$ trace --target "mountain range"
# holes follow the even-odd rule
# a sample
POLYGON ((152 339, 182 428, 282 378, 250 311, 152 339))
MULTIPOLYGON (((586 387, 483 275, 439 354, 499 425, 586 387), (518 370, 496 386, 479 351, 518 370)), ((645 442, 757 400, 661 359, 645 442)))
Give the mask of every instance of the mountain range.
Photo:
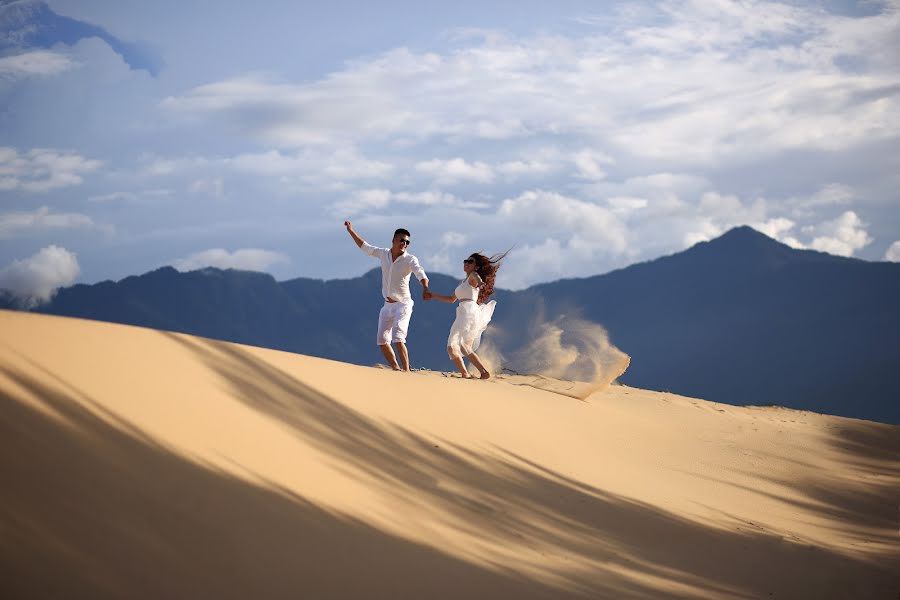
POLYGON ((37 0, 0 0, 0 54, 16 53, 35 48, 52 48, 57 44, 73 45, 83 39, 96 38, 104 41, 133 69, 142 69, 154 76, 158 75, 163 66, 163 62, 160 56, 146 44, 124 41, 118 38, 99 26, 61 15, 53 11, 45 2, 37 0))
MULTIPOLYGON (((597 276, 544 283, 519 291, 497 290, 495 319, 485 335, 505 356, 527 342, 534 322, 553 322, 565 314, 603 325, 612 343, 632 357, 631 366, 619 381, 630 386, 667 391, 738 405, 771 405, 900 424, 900 264, 865 261, 788 247, 748 227, 739 227, 712 241, 700 243, 685 251, 597 276)), ((375 318, 381 305, 379 268, 356 278, 326 281, 303 278, 280 282, 264 273, 209 268, 185 273, 166 266, 140 276, 60 289, 54 298, 34 311, 164 329, 362 364, 375 364, 382 360, 374 341, 375 318)), ((444 349, 446 337, 455 313, 446 303, 417 301, 408 341, 413 367, 452 370, 444 349)), ((458 279, 430 272, 432 290, 450 294, 458 279)), ((0 306, 16 308, 8 294, 0 306)))

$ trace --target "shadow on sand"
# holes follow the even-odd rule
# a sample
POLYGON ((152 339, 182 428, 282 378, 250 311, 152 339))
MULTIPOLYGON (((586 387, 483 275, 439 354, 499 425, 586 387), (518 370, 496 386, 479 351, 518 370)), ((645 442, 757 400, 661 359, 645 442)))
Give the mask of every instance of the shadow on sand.
MULTIPOLYGON (((382 494, 422 507, 466 536, 564 558, 573 567, 551 573, 535 568, 519 571, 502 561, 457 555, 388 534, 363 521, 327 511, 274 484, 257 485, 200 465, 155 441, 69 385, 65 394, 26 374, 3 368, 3 374, 42 405, 34 407, 13 387, 2 390, 2 473, 0 594, 4 597, 271 598, 522 598, 797 597, 834 598, 897 597, 898 590, 887 560, 863 560, 792 542, 770 534, 707 527, 655 507, 586 486, 498 448, 491 452, 476 452, 372 420, 234 345, 163 333, 192 352, 227 383, 236 399, 276 420, 382 494)), ((859 435, 855 443, 860 457, 879 452, 883 441, 859 435)), ((851 516, 857 508, 840 494, 826 500, 851 516)))

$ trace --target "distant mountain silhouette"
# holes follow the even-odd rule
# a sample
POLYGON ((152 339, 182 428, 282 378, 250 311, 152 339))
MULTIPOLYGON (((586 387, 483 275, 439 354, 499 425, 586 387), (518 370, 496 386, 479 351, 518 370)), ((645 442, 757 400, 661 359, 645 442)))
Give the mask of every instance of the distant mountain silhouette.
MULTIPOLYGON (((117 282, 106 281, 92 285, 81 284, 60 289, 50 303, 38 307, 33 311, 150 327, 363 364, 374 364, 382 359, 375 342, 376 317, 383 301, 380 295, 381 278, 380 267, 354 279, 326 281, 302 278, 278 283, 271 275, 257 272, 209 268, 183 273, 171 267, 163 267, 142 275, 129 277, 117 282)), ((416 366, 444 367, 447 359, 443 341, 434 344, 430 340, 447 335, 455 313, 445 304, 420 302, 416 302, 414 322, 415 339, 409 344, 417 349, 414 358, 416 366)), ((433 285, 445 290, 456 286, 456 280, 439 274, 429 274, 433 285)), ((19 308, 8 294, 5 308, 19 308)), ((421 295, 421 287, 411 282, 416 294, 421 295)))
POLYGON ((95 37, 104 41, 133 69, 142 69, 154 76, 158 75, 163 65, 162 59, 146 45, 121 40, 104 29, 95 25, 57 14, 44 2, 37 0, 0 0, 0 52, 21 51, 33 48, 51 48, 58 43, 73 45, 83 39, 95 37))
MULTIPOLYGON (((900 264, 866 262, 812 251, 794 250, 746 226, 679 253, 596 277, 543 284, 526 291, 551 304, 580 308, 585 318, 604 324, 616 345, 634 357, 622 381, 630 385, 667 390, 733 404, 773 404, 896 423, 900 422, 900 285, 900 264)), ((498 325, 513 310, 498 311, 498 325)))
MULTIPOLYGON (((900 424, 900 264, 856 260, 790 248, 750 228, 742 227, 682 252, 598 276, 545 283, 517 292, 498 290, 494 324, 485 336, 506 352, 528 342, 528 324, 538 318, 551 320, 561 315, 577 315, 605 326, 614 344, 632 356, 632 365, 620 381, 629 385, 678 393, 734 404, 771 404, 900 424)), ((278 283, 268 274, 210 268, 184 274, 167 267, 134 278, 61 289, 53 300, 36 311, 160 328, 363 364, 374 364, 382 360, 374 341, 376 314, 381 305, 379 269, 353 279, 325 281, 301 278, 278 283)), ((444 348, 454 309, 444 303, 417 301, 409 341, 413 366, 451 370, 444 348)), ((444 275, 429 274, 434 290, 449 294, 459 280, 444 275)), ((416 297, 421 289, 412 282, 416 297)))

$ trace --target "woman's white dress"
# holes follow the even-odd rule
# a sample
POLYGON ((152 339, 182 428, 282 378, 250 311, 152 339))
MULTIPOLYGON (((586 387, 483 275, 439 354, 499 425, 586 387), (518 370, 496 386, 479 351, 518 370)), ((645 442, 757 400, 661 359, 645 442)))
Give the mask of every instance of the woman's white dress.
POLYGON ((467 276, 455 289, 454 294, 459 301, 456 311, 456 318, 450 330, 447 345, 451 354, 458 357, 464 357, 476 351, 480 343, 481 337, 492 317, 496 303, 495 301, 490 301, 484 304, 477 304, 479 289, 469 285, 467 276))

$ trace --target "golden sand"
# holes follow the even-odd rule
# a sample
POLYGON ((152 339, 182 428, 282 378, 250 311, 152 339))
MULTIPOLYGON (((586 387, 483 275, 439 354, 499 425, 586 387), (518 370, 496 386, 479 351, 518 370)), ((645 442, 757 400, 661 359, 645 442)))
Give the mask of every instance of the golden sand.
POLYGON ((0 444, 0 596, 7 598, 702 598, 898 598, 900 565, 900 427, 771 407, 741 407, 616 385, 580 400, 557 393, 570 384, 521 376, 471 382, 424 371, 407 374, 141 328, 0 310, 0 444))

